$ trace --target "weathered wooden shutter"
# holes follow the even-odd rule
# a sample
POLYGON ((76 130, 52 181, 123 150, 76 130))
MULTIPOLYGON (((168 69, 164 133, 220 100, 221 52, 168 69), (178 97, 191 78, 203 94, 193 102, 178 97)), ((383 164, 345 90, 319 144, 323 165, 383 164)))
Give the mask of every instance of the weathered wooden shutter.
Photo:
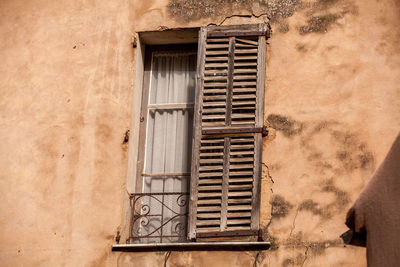
POLYGON ((264 94, 266 40, 269 30, 266 24, 201 28, 199 38, 195 113, 194 118, 194 132, 189 217, 189 225, 188 238, 192 240, 199 238, 226 236, 256 236, 259 228, 260 182, 261 168, 264 94))

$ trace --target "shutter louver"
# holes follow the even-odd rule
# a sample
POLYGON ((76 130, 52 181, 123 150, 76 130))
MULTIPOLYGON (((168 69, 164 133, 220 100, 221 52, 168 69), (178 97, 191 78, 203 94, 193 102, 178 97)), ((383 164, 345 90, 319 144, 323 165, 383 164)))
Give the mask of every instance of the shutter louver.
POLYGON ((189 239, 204 237, 233 236, 243 235, 252 236, 256 235, 259 227, 259 182, 261 170, 261 152, 262 140, 261 133, 263 125, 264 82, 265 64, 265 37, 268 33, 268 27, 264 24, 254 25, 202 28, 200 32, 197 76, 193 150, 189 220, 189 239))

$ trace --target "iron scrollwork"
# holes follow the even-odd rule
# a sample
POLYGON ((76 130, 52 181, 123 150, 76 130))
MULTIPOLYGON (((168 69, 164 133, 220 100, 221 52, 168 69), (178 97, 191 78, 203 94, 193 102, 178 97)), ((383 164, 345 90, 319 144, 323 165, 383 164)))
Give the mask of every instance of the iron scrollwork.
POLYGON ((165 192, 163 193, 138 193, 130 195, 131 216, 130 234, 129 241, 133 243, 143 242, 147 243, 154 242, 181 242, 186 240, 186 228, 188 211, 188 193, 176 192, 165 192))

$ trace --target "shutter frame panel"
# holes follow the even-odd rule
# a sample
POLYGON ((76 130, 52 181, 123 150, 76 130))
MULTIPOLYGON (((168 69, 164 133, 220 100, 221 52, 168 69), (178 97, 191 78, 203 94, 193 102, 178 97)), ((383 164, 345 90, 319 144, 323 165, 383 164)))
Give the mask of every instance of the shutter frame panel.
POLYGON ((259 228, 260 182, 262 163, 262 138, 264 95, 266 36, 270 36, 267 24, 208 27, 200 28, 199 38, 194 123, 193 147, 190 194, 188 229, 188 240, 194 240, 198 237, 239 236, 256 236, 259 228))

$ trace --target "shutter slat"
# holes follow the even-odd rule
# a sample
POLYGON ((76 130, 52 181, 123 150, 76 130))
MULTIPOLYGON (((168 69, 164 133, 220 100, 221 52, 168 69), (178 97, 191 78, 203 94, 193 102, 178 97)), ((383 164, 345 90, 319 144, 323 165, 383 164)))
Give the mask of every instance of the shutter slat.
POLYGON ((217 166, 201 166, 199 167, 200 171, 207 171, 214 170, 218 171, 216 170, 221 170, 223 169, 223 165, 219 165, 217 166))
POLYGON ((200 159, 200 163, 222 163, 223 161, 223 159, 218 159, 212 158, 214 159, 200 159))
MULTIPOLYGON (((202 212, 220 212, 220 207, 216 206, 206 207, 202 206, 197 208, 197 212, 201 213, 202 212)), ((244 208, 239 208, 236 210, 245 210, 247 209, 243 207, 249 207, 251 210, 251 206, 250 205, 248 206, 241 206, 244 208)))
MULTIPOLYGON (((225 63, 206 63, 205 66, 206 70, 208 68, 227 68, 228 66, 227 62, 225 63)), ((254 64, 253 62, 253 66, 254 66, 258 65, 256 63, 254 64)), ((225 70, 220 70, 223 71, 225 70)), ((239 64, 238 62, 237 64, 239 64)))
POLYGON ((225 113, 226 111, 226 109, 224 108, 207 108, 209 109, 204 109, 203 114, 218 113, 225 113))
POLYGON ((242 157, 244 158, 240 157, 242 158, 232 158, 231 157, 230 162, 241 162, 254 161, 254 157, 242 157))
POLYGON ((252 45, 256 47, 258 47, 258 42, 256 41, 245 39, 240 38, 236 38, 236 41, 239 43, 243 43, 252 45))
MULTIPOLYGON (((242 55, 238 55, 236 56, 235 54, 235 58, 234 56, 235 61, 240 60, 256 61, 257 60, 257 56, 251 56, 247 55, 247 56, 242 55)), ((215 58, 211 58, 209 59, 213 59, 215 58)))
POLYGON ((220 43, 229 42, 228 38, 208 38, 207 41, 207 43, 220 43))
POLYGON ((206 51, 206 56, 217 55, 227 55, 228 53, 228 51, 221 50, 215 51, 216 50, 212 50, 210 51, 206 51))
POLYGON ((229 206, 228 208, 228 212, 231 211, 238 211, 247 210, 251 210, 251 205, 236 205, 234 206, 229 206))
POLYGON ((252 182, 249 184, 243 184, 233 185, 229 185, 229 190, 233 192, 234 191, 242 191, 240 190, 245 191, 250 190, 251 192, 252 188, 252 182))
POLYGON ((236 183, 243 183, 252 182, 253 180, 253 173, 251 172, 252 173, 239 175, 233 176, 235 175, 230 175, 230 182, 231 184, 236 183), (240 176, 241 177, 236 177, 236 176, 240 176))
POLYGON ((205 177, 209 178, 210 177, 221 177, 222 175, 222 171, 221 173, 217 172, 202 172, 204 173, 200 173, 198 174, 200 178, 205 177))
POLYGON ((252 202, 252 198, 236 198, 238 199, 232 198, 234 199, 228 199, 228 204, 249 204, 249 206, 252 202))
POLYGON ((218 191, 220 192, 222 189, 221 180, 220 180, 216 182, 211 184, 205 184, 201 182, 198 187, 198 191, 202 193, 213 192, 215 192, 214 193, 218 191))
MULTIPOLYGON (((257 78, 257 76, 255 75, 238 75, 234 76, 234 81, 247 80, 256 80, 257 78)), ((235 82, 235 86, 237 83, 238 82, 235 82)))
POLYGON ((229 46, 229 44, 220 44, 210 43, 206 45, 206 49, 227 49, 229 46))
POLYGON ((220 217, 220 213, 198 213, 197 218, 200 219, 219 219, 220 217))
POLYGON ((241 225, 245 224, 249 224, 251 223, 251 219, 230 219, 228 225, 236 225, 240 224, 241 225))
POLYGON ((256 49, 244 49, 242 50, 237 50, 235 51, 235 55, 242 54, 257 54, 258 52, 258 50, 256 49))
MULTIPOLYGON (((199 199, 198 201, 198 205, 203 206, 217 206, 221 204, 221 199, 199 199)), ((196 213, 197 215, 197 212, 196 213)))
POLYGON ((220 224, 220 220, 204 220, 200 221, 198 220, 196 224, 198 226, 205 226, 212 225, 216 226, 214 225, 218 225, 220 224))
POLYGON ((235 47, 240 48, 252 48, 257 47, 257 46, 250 44, 240 43, 239 39, 236 39, 237 43, 236 43, 235 47))
POLYGON ((254 74, 252 73, 257 74, 257 69, 255 68, 242 68, 240 69, 235 69, 234 71, 234 75, 241 74, 254 74))
POLYGON ((250 220, 251 215, 251 211, 247 211, 249 212, 228 212, 228 218, 246 217, 248 217, 250 220))
POLYGON ((255 86, 254 87, 257 85, 256 81, 241 81, 235 80, 234 85, 236 87, 238 86, 245 87, 255 86))
MULTIPOLYGON (((225 81, 226 83, 226 78, 227 80, 226 76, 207 76, 203 79, 206 81, 218 81, 219 83, 223 83, 225 81)), ((208 83, 204 85, 206 85, 209 86, 213 84, 208 84, 208 83)))
POLYGON ((222 183, 222 179, 200 179, 199 184, 199 186, 204 185, 209 185, 220 184, 222 183))
POLYGON ((256 88, 234 88, 233 90, 234 94, 239 93, 254 93, 256 92, 256 88))
POLYGON ((206 198, 217 199, 221 198, 221 193, 215 192, 200 192, 199 190, 198 197, 199 199, 206 198))
POLYGON ((234 65, 236 67, 248 67, 253 66, 257 67, 257 62, 235 62, 234 65))
POLYGON ((221 61, 222 62, 227 62, 228 58, 227 60, 227 57, 207 57, 206 62, 217 62, 221 61))

